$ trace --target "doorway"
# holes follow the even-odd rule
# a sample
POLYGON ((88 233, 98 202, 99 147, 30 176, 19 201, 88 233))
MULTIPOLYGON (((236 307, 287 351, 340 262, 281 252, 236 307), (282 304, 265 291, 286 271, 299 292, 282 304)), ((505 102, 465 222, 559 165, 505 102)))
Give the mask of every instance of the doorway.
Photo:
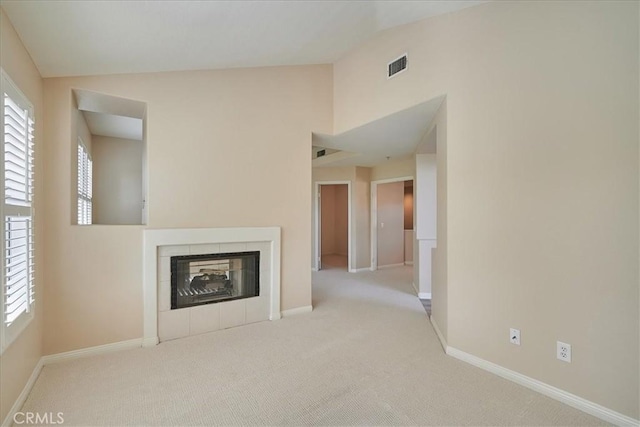
POLYGON ((348 271, 350 265, 351 243, 350 234, 351 212, 351 200, 350 182, 318 182, 316 189, 317 193, 316 226, 316 270, 324 269, 341 270, 348 271))
POLYGON ((401 177, 386 180, 372 181, 371 186, 371 248, 372 270, 413 264, 413 210, 413 177, 401 177))

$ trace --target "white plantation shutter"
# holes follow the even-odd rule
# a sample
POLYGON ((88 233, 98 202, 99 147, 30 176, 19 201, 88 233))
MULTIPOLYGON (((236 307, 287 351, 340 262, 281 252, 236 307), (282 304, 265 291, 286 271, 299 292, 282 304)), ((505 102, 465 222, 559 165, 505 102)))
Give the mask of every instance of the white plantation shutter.
POLYGON ((26 98, 3 72, 2 77, 2 120, 3 140, 2 161, 4 184, 2 191, 3 195, 2 212, 3 221, 2 258, 2 346, 3 350, 13 340, 31 318, 32 306, 35 300, 34 283, 34 230, 33 226, 34 144, 34 121, 33 108, 26 98))
POLYGON ((31 219, 22 217, 7 217, 5 224, 5 317, 4 322, 9 325, 21 314, 28 311, 31 304, 34 300, 33 232, 31 219))
POLYGON ((88 225, 92 224, 92 160, 90 158, 82 140, 78 138, 78 225, 88 225))

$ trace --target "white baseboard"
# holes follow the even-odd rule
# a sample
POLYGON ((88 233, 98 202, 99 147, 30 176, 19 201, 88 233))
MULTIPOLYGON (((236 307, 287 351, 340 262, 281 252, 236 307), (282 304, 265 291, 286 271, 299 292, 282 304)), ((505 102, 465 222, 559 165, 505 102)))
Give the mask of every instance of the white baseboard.
POLYGON ((13 425, 13 418, 15 415, 22 407, 30 393, 41 371, 43 366, 43 361, 41 357, 37 363, 22 391, 14 403, 9 412, 3 421, 2 427, 9 426, 13 425))
POLYGON ((404 265, 410 266, 414 264, 414 262, 412 261, 406 261, 405 260, 404 265))
POLYGON ((416 295, 419 295, 419 293, 418 289, 415 284, 416 283, 412 282, 413 289, 415 290, 416 295))
POLYGON ((142 347, 152 347, 158 345, 160 341, 159 342, 159 337, 152 337, 150 338, 143 338, 142 341, 142 347))
POLYGON ((318 268, 312 267, 311 271, 313 272, 317 272, 320 270, 316 269, 318 268))
MULTIPOLYGON (((639 421, 590 401, 550 385, 482 359, 452 347, 446 346, 446 354, 499 376, 561 402, 610 423, 621 426, 639 426, 639 421)), ((438 329, 432 318, 432 323, 439 337, 438 329)), ((442 339, 441 342, 446 345, 442 339)))
POLYGON ((307 305, 309 306, 305 306, 287 310, 282 311, 282 315, 283 317, 287 317, 296 315, 301 314, 312 312, 312 305, 307 305))
POLYGON ((46 365, 63 361, 76 359, 95 355, 104 354, 116 351, 141 347, 143 343, 143 338, 118 342, 61 353, 43 356, 40 358, 22 391, 14 403, 2 424, 3 427, 12 425, 14 416, 22 407, 32 389, 43 367, 46 365))
POLYGON ((371 271, 371 267, 364 267, 366 268, 362 268, 350 269, 349 272, 353 273, 357 273, 367 271, 371 271))
POLYGON ((432 294, 430 293, 418 293, 419 300, 420 299, 426 299, 430 300, 432 298, 432 294))
POLYGON ((116 351, 142 347, 144 340, 141 338, 129 340, 97 346, 61 353, 43 356, 41 360, 44 365, 69 360, 108 353, 116 351))
POLYGON ((384 265, 380 266, 380 265, 376 268, 381 269, 382 269, 398 267, 404 266, 404 263, 397 263, 399 264, 394 264, 384 265))
POLYGON ((445 339, 436 322, 432 314, 430 317, 430 321, 434 329, 439 340, 444 351, 448 354, 448 348, 449 348, 445 339))

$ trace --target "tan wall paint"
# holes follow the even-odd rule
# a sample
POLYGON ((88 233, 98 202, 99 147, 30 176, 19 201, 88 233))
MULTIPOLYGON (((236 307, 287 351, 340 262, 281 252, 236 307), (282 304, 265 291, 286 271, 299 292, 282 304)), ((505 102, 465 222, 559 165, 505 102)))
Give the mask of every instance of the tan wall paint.
POLYGON ((45 79, 47 157, 51 166, 45 172, 49 238, 44 252, 52 261, 47 269, 45 353, 49 354, 139 337, 142 333, 142 226, 102 226, 80 227, 70 225, 70 187, 71 143, 74 139, 69 129, 71 109, 71 88, 78 88, 146 102, 149 187, 149 228, 282 226, 282 310, 309 305, 311 301, 309 220, 311 213, 309 190, 311 167, 309 152, 312 131, 332 133, 332 66, 286 67, 45 79), (216 195, 202 198, 202 190, 216 195))
POLYGON ((377 185, 377 256, 377 265, 379 267, 404 263, 404 181, 381 184, 377 185))
POLYGON ((447 336, 449 345, 639 419, 638 195, 638 2, 492 2, 386 31, 334 64, 334 127, 336 134, 446 93, 447 99, 447 280, 448 288, 447 336), (391 80, 385 77, 385 64, 405 51, 409 53, 409 69, 391 80), (573 362, 569 365, 555 359, 556 339, 573 344, 573 362), (522 347, 510 346, 506 337, 509 327, 520 327, 524 338, 522 347))
POLYGON ((436 144, 437 148, 436 161, 437 166, 436 171, 437 198, 436 202, 437 220, 436 228, 437 246, 433 249, 432 282, 432 317, 440 330, 445 340, 448 340, 448 284, 447 280, 448 264, 447 255, 448 251, 447 204, 447 161, 447 106, 445 100, 439 109, 428 132, 436 131, 436 144))
POLYGON ((353 227, 355 231, 355 268, 360 269, 371 268, 371 192, 370 188, 371 176, 371 168, 365 167, 355 167, 355 186, 353 216, 355 223, 353 227))
POLYGON ((390 179, 404 177, 413 177, 415 173, 415 164, 413 156, 402 159, 392 159, 371 168, 371 181, 390 179))
POLYGON ((99 136, 94 136, 92 153, 93 161, 93 224, 141 224, 142 218, 142 168, 143 142, 139 141, 99 136))
MULTIPOLYGON (((0 423, 4 420, 12 406, 23 389, 43 353, 42 348, 43 320, 43 292, 45 287, 44 274, 46 258, 43 254, 44 243, 47 238, 47 230, 44 224, 45 205, 43 203, 44 188, 42 180, 35 179, 34 199, 36 214, 34 222, 36 240, 35 256, 36 268, 36 292, 35 317, 28 326, 0 356, 0 423)), ((35 135, 35 176, 42 176, 44 169, 44 161, 46 157, 43 152, 44 144, 43 93, 41 76, 3 10, 0 8, 0 65, 33 105, 35 110, 34 114, 36 122, 35 135)))

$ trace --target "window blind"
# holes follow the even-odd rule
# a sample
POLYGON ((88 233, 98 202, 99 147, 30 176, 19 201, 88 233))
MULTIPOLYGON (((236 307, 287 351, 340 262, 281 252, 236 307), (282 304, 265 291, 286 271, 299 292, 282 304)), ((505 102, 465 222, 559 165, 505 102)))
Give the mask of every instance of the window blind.
POLYGON ((33 211, 32 207, 34 183, 34 120, 31 107, 26 98, 3 76, 3 152, 4 202, 2 206, 4 220, 3 235, 3 322, 6 327, 10 326, 24 313, 30 312, 35 299, 34 276, 35 272, 34 257, 34 246, 33 211))
POLYGON ((78 139, 78 146, 78 222, 79 225, 88 225, 92 223, 92 161, 81 139, 78 139))

